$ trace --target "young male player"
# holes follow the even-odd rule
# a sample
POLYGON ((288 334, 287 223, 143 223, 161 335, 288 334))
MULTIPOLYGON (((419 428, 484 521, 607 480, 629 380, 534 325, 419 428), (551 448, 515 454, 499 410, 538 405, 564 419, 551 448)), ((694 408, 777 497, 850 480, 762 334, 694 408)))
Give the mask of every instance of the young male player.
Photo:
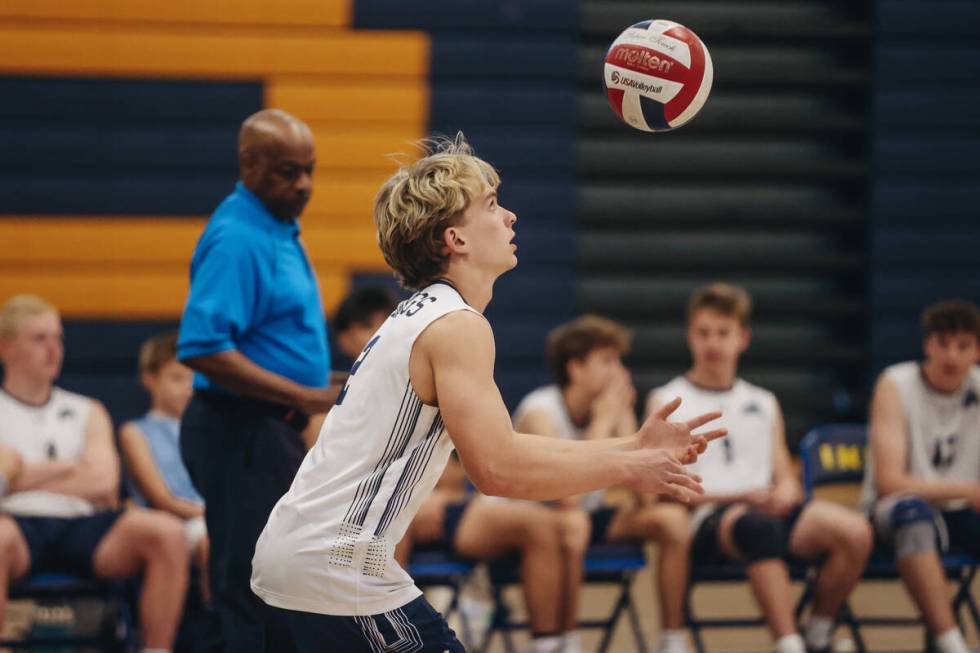
POLYGON ((946 581, 939 557, 940 552, 951 547, 980 557, 980 367, 980 314, 975 304, 954 300, 931 305, 923 314, 925 362, 904 362, 887 368, 878 379, 871 406, 871 463, 866 471, 864 503, 872 515, 878 538, 897 557, 897 565, 910 594, 918 606, 940 653, 968 653, 968 648, 951 609, 946 581))
POLYGON ((749 583, 776 643, 776 653, 799 653, 829 650, 836 613, 861 576, 873 540, 868 523, 860 514, 835 504, 816 500, 805 502, 800 484, 794 473, 785 440, 784 424, 778 401, 772 393, 737 377, 738 358, 749 347, 751 299, 744 289, 726 284, 713 284, 696 290, 689 302, 687 340, 694 361, 691 370, 650 394, 649 406, 652 411, 677 394, 685 400, 682 411, 722 410, 731 434, 719 446, 711 448, 691 467, 704 476, 705 493, 694 501, 692 557, 694 565, 725 560, 745 561, 749 583), (786 559, 821 560, 813 609, 804 638, 797 634, 786 559))
POLYGON ((497 203, 498 176, 491 166, 474 156, 462 137, 396 172, 379 190, 374 213, 382 253, 406 286, 417 289, 377 331, 351 369, 350 377, 287 494, 277 503, 255 548, 252 588, 267 603, 281 610, 301 651, 321 650, 324 640, 343 651, 463 651, 462 646, 393 557, 393 548, 439 477, 454 446, 474 485, 487 494, 548 500, 619 483, 689 501, 701 487, 684 469, 681 460, 693 460, 721 430, 693 439, 690 431, 718 417, 713 412, 682 423, 668 422, 679 401, 668 404, 631 437, 591 442, 572 442, 515 433, 493 377, 494 345, 491 329, 481 313, 490 301, 495 279, 516 265, 513 227, 517 217, 497 203))
MULTIPOLYGON (((610 320, 590 314, 555 328, 547 338, 546 353, 555 383, 535 390, 522 400, 515 414, 515 427, 521 431, 573 440, 596 440, 633 433, 636 427, 635 407, 636 393, 622 359, 629 349, 630 335, 624 327, 610 320)), ((683 603, 688 577, 690 533, 688 512, 681 504, 654 500, 640 495, 636 505, 616 509, 605 505, 603 490, 562 500, 559 505, 566 522, 565 539, 580 543, 583 549, 590 543, 648 540, 658 543, 658 603, 661 613, 661 641, 657 648, 660 653, 685 653, 688 639, 683 629, 683 603), (589 518, 581 521, 583 509, 589 518)), ((563 626, 566 631, 574 628, 577 617, 577 601, 570 601, 563 626)), ((580 562, 577 567, 567 569, 571 587, 578 588, 582 573, 580 562)))

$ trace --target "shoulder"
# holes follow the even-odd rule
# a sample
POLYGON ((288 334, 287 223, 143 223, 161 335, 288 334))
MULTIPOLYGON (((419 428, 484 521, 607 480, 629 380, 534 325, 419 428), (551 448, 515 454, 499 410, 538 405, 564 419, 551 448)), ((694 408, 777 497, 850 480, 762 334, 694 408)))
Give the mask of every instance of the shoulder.
POLYGON ((738 384, 740 392, 751 402, 757 402, 765 405, 774 414, 778 413, 780 408, 778 399, 773 391, 739 378, 736 383, 738 384))
POLYGON ((52 390, 52 401, 55 406, 59 416, 69 417, 69 413, 79 413, 83 417, 90 415, 94 411, 100 411, 107 414, 104 405, 96 399, 55 386, 52 390))
POLYGON ((879 377, 879 381, 887 379, 901 386, 906 384, 919 378, 920 370, 919 362, 913 361, 907 361, 892 365, 884 369, 879 377))
POLYGON ((683 376, 677 376, 664 384, 653 388, 649 391, 647 399, 648 403, 669 401, 680 394, 689 389, 686 380, 683 376))
POLYGON ((461 308, 438 316, 425 326, 415 342, 414 348, 433 358, 446 359, 451 358, 460 362, 481 358, 486 355, 493 356, 495 346, 491 327, 485 318, 477 312, 461 308))

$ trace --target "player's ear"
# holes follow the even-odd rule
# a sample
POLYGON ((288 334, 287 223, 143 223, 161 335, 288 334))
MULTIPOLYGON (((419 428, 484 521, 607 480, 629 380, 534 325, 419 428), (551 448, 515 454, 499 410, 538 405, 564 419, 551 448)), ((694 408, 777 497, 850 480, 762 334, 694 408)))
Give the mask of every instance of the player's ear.
POLYGON ((461 230, 454 226, 451 226, 446 228, 443 234, 443 241, 450 253, 463 253, 466 247, 467 241, 461 230))
POLYGON ((752 331, 750 326, 746 325, 742 327, 742 329, 740 349, 740 353, 745 352, 748 348, 751 342, 752 336, 752 331))

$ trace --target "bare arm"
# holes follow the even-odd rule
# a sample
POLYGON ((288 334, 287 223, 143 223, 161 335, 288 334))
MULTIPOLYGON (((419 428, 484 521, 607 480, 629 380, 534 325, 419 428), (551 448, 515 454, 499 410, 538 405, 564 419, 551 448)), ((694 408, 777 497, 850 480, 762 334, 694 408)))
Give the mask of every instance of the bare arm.
POLYGON ((326 412, 334 405, 340 390, 340 385, 334 385, 323 388, 313 388, 301 385, 283 376, 262 368, 237 350, 232 349, 212 354, 182 359, 183 363, 229 389, 254 398, 296 407, 309 415, 326 412))
POLYGON ((142 493, 146 498, 151 507, 171 513, 183 519, 203 516, 205 510, 202 506, 173 495, 162 476, 144 436, 135 424, 127 423, 120 430, 120 445, 125 465, 142 493))
POLYGON ((952 482, 922 479, 911 475, 907 472, 908 436, 905 411, 898 388, 890 379, 881 376, 875 389, 871 409, 871 453, 874 458, 877 491, 883 496, 903 492, 914 493, 930 501, 946 501, 956 499, 966 499, 975 505, 980 502, 980 484, 973 482, 952 482))
POLYGON ((85 449, 78 461, 49 461, 25 464, 24 469, 15 486, 15 491, 34 489, 80 497, 101 506, 115 505, 118 501, 119 465, 113 441, 111 421, 105 408, 98 402, 93 402, 85 434, 85 449))
POLYGON ((417 389, 430 383, 447 429, 452 437, 465 469, 478 488, 486 494, 544 500, 582 493, 620 483, 643 487, 650 491, 669 492, 685 500, 699 488, 672 454, 652 449, 596 450, 579 443, 516 434, 498 389, 493 380, 494 346, 489 326, 482 318, 466 311, 452 313, 430 325, 416 341, 412 356, 418 363, 412 366, 412 383, 417 389))

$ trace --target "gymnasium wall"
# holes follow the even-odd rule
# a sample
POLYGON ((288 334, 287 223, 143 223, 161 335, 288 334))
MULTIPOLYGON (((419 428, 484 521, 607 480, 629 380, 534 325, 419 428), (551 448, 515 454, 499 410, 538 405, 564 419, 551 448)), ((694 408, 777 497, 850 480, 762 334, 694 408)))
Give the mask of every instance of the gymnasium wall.
POLYGON ((347 0, 245 0, 148 2, 8 0, 0 6, 0 296, 34 291, 54 301, 64 312, 68 350, 63 385, 105 400, 116 419, 132 416, 144 407, 141 393, 135 385, 135 353, 145 336, 176 325, 186 296, 189 258, 207 216, 237 180, 236 137, 241 119, 266 105, 284 108, 310 123, 316 138, 318 165, 313 198, 302 219, 304 238, 318 272, 328 313, 343 296, 354 274, 385 274, 386 268, 376 248, 369 212, 375 191, 394 165, 386 156, 425 135, 428 121, 429 37, 417 31, 353 31, 353 8, 347 0))
POLYGON ((980 223, 976 207, 980 183, 980 3, 951 0, 877 0, 876 13, 873 156, 874 168, 870 238, 870 274, 871 352, 874 371, 899 360, 922 357, 919 318, 922 307, 941 299, 955 297, 980 301, 980 223))
POLYGON ((318 162, 313 198, 302 219, 304 239, 318 273, 328 314, 352 285, 392 279, 376 248, 369 210, 378 185, 394 169, 388 153, 413 152, 410 144, 429 133, 453 134, 462 127, 479 152, 505 172, 501 201, 520 215, 518 242, 524 265, 499 283, 490 317, 497 324, 498 376, 509 404, 547 377, 541 349, 547 329, 574 312, 572 273, 577 3, 549 0, 490 3, 306 0, 131 1, 11 0, 0 6, 0 289, 0 299, 25 290, 46 296, 62 309, 66 322, 67 356, 62 385, 104 400, 117 420, 135 415, 146 405, 135 380, 135 354, 142 339, 177 323, 186 295, 190 254, 207 217, 237 180, 236 135, 241 119, 264 106, 282 107, 310 123, 316 139, 318 162))

